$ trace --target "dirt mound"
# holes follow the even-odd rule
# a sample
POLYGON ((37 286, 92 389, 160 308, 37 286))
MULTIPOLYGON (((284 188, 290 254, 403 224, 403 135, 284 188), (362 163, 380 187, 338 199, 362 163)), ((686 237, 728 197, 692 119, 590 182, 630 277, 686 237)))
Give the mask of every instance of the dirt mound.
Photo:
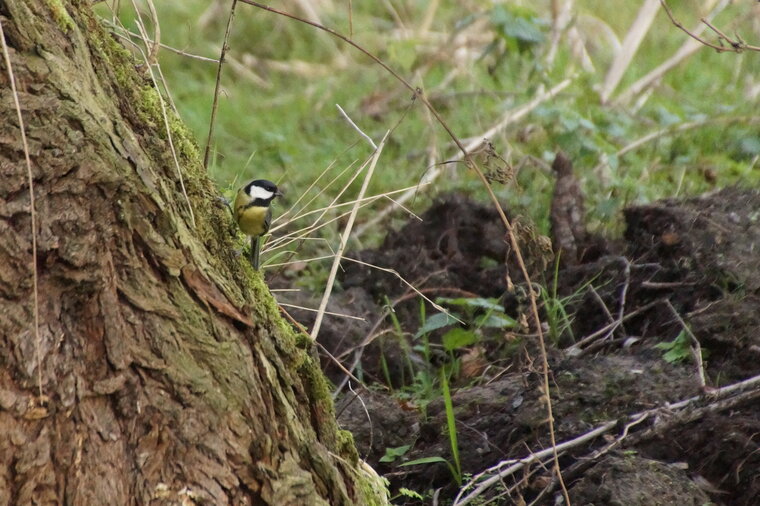
MULTIPOLYGON (((389 233, 380 248, 356 253, 355 257, 363 262, 374 265, 393 268, 402 278, 418 288, 455 288, 462 291, 496 297, 505 291, 507 246, 503 225, 494 209, 460 196, 450 195, 437 201, 421 217, 423 221, 411 220, 400 230, 389 233)), ((409 286, 392 273, 379 272, 367 266, 353 263, 347 266, 341 282, 346 287, 363 287, 378 299, 386 296, 392 299, 409 291, 409 286)))
POLYGON ((573 503, 587 505, 596 504, 610 506, 700 506, 711 503, 709 497, 691 480, 686 472, 676 466, 630 454, 623 456, 611 456, 602 460, 570 488, 570 496, 573 503))

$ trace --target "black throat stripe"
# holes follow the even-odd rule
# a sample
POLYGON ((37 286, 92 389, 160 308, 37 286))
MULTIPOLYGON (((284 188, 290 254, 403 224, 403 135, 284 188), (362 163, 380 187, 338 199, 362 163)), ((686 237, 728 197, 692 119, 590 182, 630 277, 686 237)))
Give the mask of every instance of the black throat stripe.
POLYGON ((244 210, 253 207, 269 207, 269 205, 271 201, 271 199, 256 199, 244 205, 243 208, 244 210))

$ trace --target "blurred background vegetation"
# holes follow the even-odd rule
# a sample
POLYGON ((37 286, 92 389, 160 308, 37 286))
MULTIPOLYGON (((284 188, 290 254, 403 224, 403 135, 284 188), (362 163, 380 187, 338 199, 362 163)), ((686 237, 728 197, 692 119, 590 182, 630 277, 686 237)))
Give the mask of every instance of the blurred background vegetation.
MULTIPOLYGON (((533 105, 527 114, 488 138, 495 151, 506 164, 517 172, 514 182, 493 185, 506 211, 531 218, 545 234, 553 179, 547 165, 560 148, 573 159, 587 198, 591 229, 615 235, 621 231, 619 210, 630 203, 697 193, 736 183, 756 185, 760 144, 755 108, 760 94, 760 54, 720 52, 701 46, 638 92, 630 87, 676 54, 691 39, 674 25, 659 6, 650 26, 638 11, 647 2, 571 1, 399 0, 280 0, 268 5, 335 29, 364 47, 421 89, 461 140, 473 141, 511 114, 566 80, 571 80, 556 96, 533 105), (626 42, 637 29, 644 36, 637 50, 626 42), (610 72, 616 61, 621 69, 619 82, 610 72)), ((248 179, 265 177, 277 182, 288 194, 277 215, 303 196, 298 206, 313 210, 330 204, 372 150, 339 113, 336 103, 377 143, 387 130, 395 127, 369 188, 373 195, 416 185, 435 166, 444 171, 404 205, 417 213, 439 192, 457 191, 485 201, 482 183, 461 163, 445 163, 455 158, 458 150, 422 104, 412 101, 412 93, 366 56, 345 43, 310 26, 243 3, 237 3, 223 74, 209 172, 224 192, 248 179)), ((155 2, 155 16, 146 0, 99 4, 98 11, 112 30, 146 52, 146 42, 138 35, 141 23, 150 39, 160 30, 158 60, 169 97, 204 149, 208 131, 219 57, 232 1, 155 2)), ((674 16, 690 30, 700 27, 700 17, 714 15, 713 23, 728 34, 757 44, 760 39, 760 12, 755 1, 670 1, 674 16)), ((328 254, 340 230, 337 221, 310 235, 327 240, 308 241, 299 247, 298 258, 328 254)), ((410 214, 397 209, 379 223, 361 230, 361 246, 377 245, 388 226, 399 226, 410 214)), ((382 197, 359 212, 359 223, 366 222, 391 202, 382 197)), ((360 176, 339 200, 352 200, 361 182, 360 176)), ((323 222, 348 208, 329 210, 323 222)), ((326 258, 311 267, 322 270, 331 260, 326 258)), ((707 29, 702 37, 715 43, 717 37, 707 29)), ((479 161, 493 164, 494 159, 484 152, 479 161)))

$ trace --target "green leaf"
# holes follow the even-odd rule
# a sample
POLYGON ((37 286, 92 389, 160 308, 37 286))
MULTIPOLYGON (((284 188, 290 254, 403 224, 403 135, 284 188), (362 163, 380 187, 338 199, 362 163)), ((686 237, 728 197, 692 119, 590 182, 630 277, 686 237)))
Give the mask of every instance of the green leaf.
POLYGON ((475 323, 477 327, 494 328, 502 329, 518 327, 518 322, 512 318, 500 312, 480 316, 475 319, 475 323))
POLYGON ((538 26, 539 20, 525 11, 521 12, 517 9, 507 9, 500 5, 491 12, 491 20, 497 28, 497 32, 505 39, 514 39, 521 42, 532 44, 542 42, 545 37, 538 26))
POLYGON ((461 486, 461 476, 454 467, 449 461, 439 456, 433 456, 431 457, 425 457, 407 462, 399 465, 399 467, 404 467, 414 465, 425 464, 438 463, 442 463, 446 464, 455 480, 461 486))
POLYGON ((425 457, 406 462, 399 465, 399 467, 405 467, 415 465, 435 463, 444 463, 448 465, 450 463, 445 459, 439 456, 432 456, 430 457, 425 457))
POLYGON ((474 344, 478 341, 478 337, 473 331, 460 328, 453 328, 444 334, 442 338, 442 343, 445 350, 450 352, 460 348, 474 344))
POLYGON ((754 156, 760 153, 760 140, 754 137, 748 137, 741 140, 739 144, 739 148, 742 154, 749 156, 754 156))
POLYGON ((386 448, 384 456, 379 459, 380 462, 392 462, 396 460, 396 458, 403 456, 411 447, 411 445, 405 445, 398 447, 388 447, 386 448))
POLYGON ((456 314, 437 313, 428 318, 423 326, 419 329, 415 335, 415 339, 425 334, 452 324, 457 323, 456 314))
POLYGON ((404 69, 408 71, 412 68, 418 54, 419 41, 412 39, 406 39, 402 40, 391 40, 387 45, 387 49, 389 58, 400 65, 404 69))
POLYGON ((454 462, 454 467, 448 461, 449 469, 455 469, 452 473, 458 485, 461 486, 461 467, 458 448, 458 442, 455 418, 453 404, 449 387, 448 379, 443 368, 440 369, 442 390, 446 414, 450 445, 454 462))
POLYGON ((685 361, 691 357, 691 353, 690 342, 686 334, 683 330, 671 341, 658 343, 654 345, 654 348, 665 351, 662 358, 669 363, 675 363, 685 361))
POLYGON ((499 303, 498 299, 488 298, 479 298, 440 298, 436 299, 437 303, 457 306, 475 308, 482 308, 497 311, 503 311, 503 305, 499 303))

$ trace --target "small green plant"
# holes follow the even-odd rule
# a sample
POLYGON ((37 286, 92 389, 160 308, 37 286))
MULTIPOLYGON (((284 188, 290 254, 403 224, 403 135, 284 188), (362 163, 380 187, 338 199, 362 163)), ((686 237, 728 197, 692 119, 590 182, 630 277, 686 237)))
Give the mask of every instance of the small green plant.
POLYGON ((461 488, 462 480, 462 474, 458 446, 458 440, 457 436, 456 423, 451 395, 449 387, 449 382, 444 368, 440 369, 443 399, 445 408, 449 441, 456 473, 452 473, 457 483, 461 488))
POLYGON ((397 496, 391 499, 392 500, 399 497, 408 497, 408 498, 422 501, 426 498, 424 496, 413 490, 403 487, 401 487, 398 492, 399 492, 397 496))
POLYGON ((595 277, 582 285, 574 292, 568 296, 564 297, 560 297, 558 293, 559 267, 560 257, 558 254, 554 267, 553 279, 550 289, 541 286, 539 294, 544 311, 547 324, 549 328, 549 337, 552 343, 556 345, 563 334, 568 333, 574 343, 574 337, 572 331, 572 326, 574 319, 574 315, 569 313, 566 308, 570 304, 577 301, 586 289, 596 279, 595 277))
MULTIPOLYGON (((411 351, 403 330, 390 301, 386 296, 384 299, 393 328, 395 337, 399 347, 403 349, 406 362, 406 367, 401 369, 401 375, 400 382, 402 385, 407 383, 406 374, 407 370, 411 377, 415 377, 415 373, 414 366, 411 359, 411 351)), ((392 389, 393 385, 391 381, 391 376, 382 346, 381 340, 381 365, 387 385, 392 389)))
POLYGON ((462 473, 458 445, 458 440, 456 427, 456 423, 447 374, 445 368, 440 368, 440 378, 446 416, 448 434, 453 463, 443 457, 439 456, 424 457, 401 464, 401 467, 424 464, 442 463, 446 464, 457 485, 461 487, 462 481, 462 473))
POLYGON ((505 314, 502 306, 496 298, 436 298, 436 303, 459 308, 460 312, 451 311, 450 314, 438 313, 429 317, 419 329, 415 337, 426 336, 432 331, 452 326, 442 337, 442 345, 447 352, 452 352, 457 349, 469 346, 479 341, 479 331, 484 328, 507 329, 518 326, 517 321, 505 314), (465 326, 460 325, 459 321, 465 321, 465 326))
MULTIPOLYGON (((420 398, 427 400, 431 399, 435 396, 436 388, 434 376, 430 372, 430 364, 432 364, 433 353, 430 345, 429 336, 429 331, 423 331, 420 328, 413 338, 419 342, 414 346, 414 350, 420 352, 424 358, 424 362, 429 367, 419 368, 415 375, 414 389, 420 398)), ((420 300, 420 322, 426 322, 426 311, 424 301, 420 300)), ((421 406, 424 412, 426 405, 424 401, 421 406)), ((447 314, 439 313, 447 318, 447 314)))
MULTIPOLYGON (((443 313, 437 313, 427 316, 424 301, 420 302, 420 320, 422 324, 413 337, 414 344, 413 350, 423 357, 422 361, 413 365, 411 360, 407 361, 408 369, 414 373, 414 382, 411 388, 423 411, 429 401, 437 397, 439 390, 435 370, 432 365, 435 361, 434 345, 430 343, 430 333, 434 331, 444 329, 439 348, 448 355, 447 370, 449 377, 456 376, 459 364, 455 351, 480 342, 482 329, 486 328, 505 329, 512 328, 518 325, 516 321, 505 314, 503 308, 496 299, 476 298, 438 298, 436 302, 458 309, 443 313)), ((401 332, 397 319, 391 316, 396 333, 401 332)))
POLYGON ((690 339, 686 332, 683 330, 671 341, 658 343, 653 347, 664 351, 663 355, 663 359, 669 363, 675 363, 687 361, 691 358, 691 344, 690 339))
POLYGON ((388 463, 396 461, 394 460, 405 455, 411 447, 411 445, 404 445, 397 447, 387 447, 383 456, 378 461, 388 463))
POLYGON ((451 474, 458 486, 461 486, 462 480, 461 476, 458 472, 455 466, 448 460, 440 456, 433 456, 429 457, 425 457, 406 462, 400 465, 400 467, 406 467, 416 465, 428 464, 441 463, 445 463, 449 469, 451 474))

